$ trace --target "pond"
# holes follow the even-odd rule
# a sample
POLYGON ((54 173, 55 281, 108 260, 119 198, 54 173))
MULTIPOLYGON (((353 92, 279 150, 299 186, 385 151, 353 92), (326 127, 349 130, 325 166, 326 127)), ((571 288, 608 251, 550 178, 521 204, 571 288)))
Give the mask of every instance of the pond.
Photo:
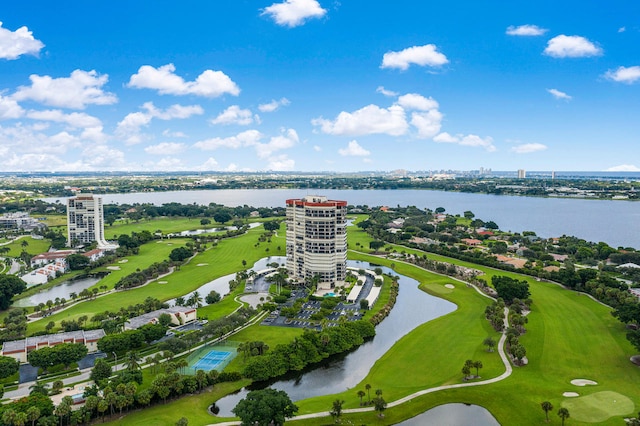
POLYGON ((17 307, 21 307, 36 306, 41 303, 45 303, 49 300, 53 301, 57 298, 64 298, 68 301, 72 300, 69 294, 74 293, 78 294, 83 290, 89 288, 97 283, 102 278, 95 276, 89 276, 72 280, 67 280, 56 286, 30 296, 15 301, 12 306, 17 307))
POLYGON ((456 403, 442 405, 434 408, 396 425, 409 426, 438 425, 439 426, 464 426, 468 425, 481 426, 500 426, 496 419, 484 408, 480 406, 456 403))
MULTIPOLYGON (((352 388, 362 381, 373 365, 395 342, 421 324, 451 312, 457 308, 453 303, 430 295, 418 289, 418 282, 412 278, 400 276, 399 283, 400 289, 395 306, 388 317, 376 327, 376 336, 353 351, 327 360, 304 371, 295 373, 272 383, 255 384, 252 389, 269 386, 275 389, 284 391, 295 401, 317 396, 341 392, 352 388)), ((244 398, 249 390, 245 388, 239 392, 222 398, 216 402, 221 417, 233 417, 231 411, 240 399, 244 398)), ((372 269, 379 266, 366 262, 348 261, 348 266, 358 268, 372 269)), ((397 275, 393 270, 383 267, 383 272, 397 275)))

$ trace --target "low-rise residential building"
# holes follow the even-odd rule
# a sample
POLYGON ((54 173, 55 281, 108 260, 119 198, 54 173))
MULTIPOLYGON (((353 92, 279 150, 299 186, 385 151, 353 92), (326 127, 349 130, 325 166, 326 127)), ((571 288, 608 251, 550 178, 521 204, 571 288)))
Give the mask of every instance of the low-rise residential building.
POLYGON ((67 264, 65 259, 59 259, 51 263, 47 264, 38 268, 31 272, 20 277, 24 281, 30 286, 45 283, 49 280, 57 277, 67 272, 67 264))
POLYGON ((56 251, 52 251, 39 254, 35 256, 31 260, 31 267, 36 267, 55 262, 59 260, 63 260, 70 255, 76 253, 76 250, 58 250, 56 251))
POLYGON ((95 330, 83 330, 38 336, 28 337, 26 339, 4 342, 2 348, 2 356, 11 357, 23 363, 27 363, 27 356, 29 352, 47 347, 52 347, 64 343, 81 343, 85 345, 90 353, 98 351, 97 342, 106 335, 103 329, 97 329, 95 330))
POLYGON ((82 255, 88 258, 92 262, 94 262, 104 256, 105 250, 101 249, 94 249, 83 253, 82 254, 82 255))
POLYGON ((195 308, 179 306, 174 306, 169 308, 156 310, 130 319, 124 325, 125 330, 130 330, 137 329, 147 324, 155 324, 159 323, 159 317, 163 314, 168 314, 171 318, 171 323, 174 325, 181 325, 195 321, 197 317, 195 308))

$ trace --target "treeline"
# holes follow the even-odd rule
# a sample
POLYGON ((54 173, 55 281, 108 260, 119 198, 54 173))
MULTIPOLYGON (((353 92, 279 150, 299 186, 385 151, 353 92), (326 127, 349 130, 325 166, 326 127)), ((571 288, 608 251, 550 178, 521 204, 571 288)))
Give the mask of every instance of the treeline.
POLYGON ((288 344, 280 344, 262 356, 253 357, 248 360, 243 371, 242 375, 255 381, 261 381, 280 376, 289 371, 298 371, 310 364, 316 363, 332 355, 347 351, 362 344, 365 339, 375 336, 375 329, 372 323, 366 320, 360 320, 351 322, 342 323, 335 327, 326 328, 320 332, 306 329, 302 335, 288 344))
POLYGON ((170 271, 171 263, 167 260, 154 263, 144 270, 134 272, 120 279, 114 286, 115 289, 127 289, 140 286, 146 283, 146 282, 170 271))
POLYGON ((119 353, 124 353, 128 351, 141 348, 145 342, 148 344, 165 336, 168 326, 160 324, 147 324, 135 330, 128 330, 121 333, 109 334, 100 339, 97 344, 99 350, 109 354, 114 352, 119 353))
POLYGON ((205 218, 211 218, 220 223, 226 222, 234 218, 244 219, 249 218, 252 212, 257 211, 259 216, 263 218, 275 216, 283 216, 287 213, 284 207, 269 208, 263 207, 254 207, 246 205, 234 207, 227 207, 223 205, 212 203, 208 205, 188 204, 183 204, 175 203, 166 203, 160 206, 146 203, 142 204, 120 204, 116 205, 110 204, 104 206, 105 222, 111 225, 119 218, 126 218, 135 221, 165 216, 170 217, 205 218))

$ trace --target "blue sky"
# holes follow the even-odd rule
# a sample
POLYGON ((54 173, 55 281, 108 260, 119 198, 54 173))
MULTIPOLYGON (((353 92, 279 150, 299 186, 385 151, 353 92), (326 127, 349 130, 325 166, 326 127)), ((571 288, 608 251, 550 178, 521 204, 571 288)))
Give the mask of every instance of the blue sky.
POLYGON ((0 12, 0 171, 145 171, 324 171, 477 169, 481 167, 497 170, 640 170, 640 5, 636 0, 540 2, 459 2, 286 0, 140 1, 85 2, 10 2, 0 12))

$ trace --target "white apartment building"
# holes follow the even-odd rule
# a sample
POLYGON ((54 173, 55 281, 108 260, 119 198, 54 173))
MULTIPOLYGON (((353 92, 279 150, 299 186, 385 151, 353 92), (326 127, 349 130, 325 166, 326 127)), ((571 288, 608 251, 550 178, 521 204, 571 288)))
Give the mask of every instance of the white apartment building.
POLYGON ((311 279, 315 276, 319 277, 318 287, 327 287, 332 288, 337 285, 343 285, 346 277, 346 259, 347 255, 346 224, 347 201, 328 200, 326 196, 307 196, 301 199, 286 199, 286 218, 287 230, 286 241, 287 267, 290 278, 301 280, 311 279))
POLYGON ((92 194, 81 194, 68 199, 67 205, 68 242, 70 245, 89 244, 96 241, 99 248, 113 249, 114 245, 106 242, 104 235, 104 223, 102 198, 92 194))

